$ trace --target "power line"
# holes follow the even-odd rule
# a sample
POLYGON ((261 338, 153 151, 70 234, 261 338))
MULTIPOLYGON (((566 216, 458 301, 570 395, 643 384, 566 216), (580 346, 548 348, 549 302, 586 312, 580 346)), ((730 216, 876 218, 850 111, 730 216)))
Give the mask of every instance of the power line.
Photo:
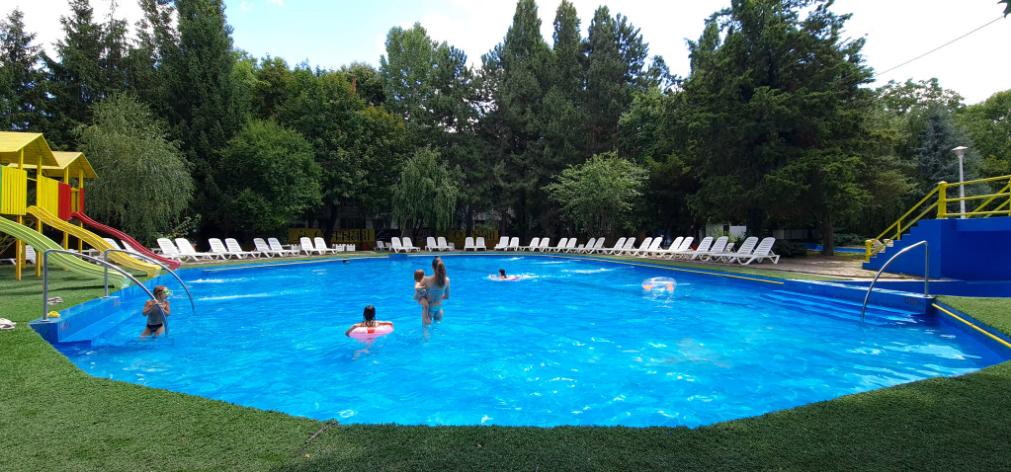
POLYGON ((994 23, 1003 19, 1004 17, 1000 16, 959 36, 940 45, 928 51, 883 71, 875 73, 873 77, 877 78, 931 54, 971 35, 994 23))

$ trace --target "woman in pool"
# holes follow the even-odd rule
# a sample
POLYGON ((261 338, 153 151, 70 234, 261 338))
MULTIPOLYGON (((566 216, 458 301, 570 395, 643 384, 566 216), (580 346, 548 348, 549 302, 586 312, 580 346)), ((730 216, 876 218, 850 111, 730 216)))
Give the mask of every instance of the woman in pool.
POLYGON ((446 273, 446 269, 443 261, 437 257, 432 262, 434 273, 431 277, 426 277, 425 282, 427 289, 427 297, 429 304, 428 311, 431 319, 437 321, 441 321, 443 314, 442 301, 449 299, 450 289, 450 280, 446 273))
POLYGON ((167 297, 172 293, 165 286, 159 285, 154 288, 153 293, 158 301, 149 300, 145 303, 142 312, 147 318, 146 326, 140 337, 152 336, 156 337, 165 333, 165 327, 166 317, 170 315, 170 305, 167 297))

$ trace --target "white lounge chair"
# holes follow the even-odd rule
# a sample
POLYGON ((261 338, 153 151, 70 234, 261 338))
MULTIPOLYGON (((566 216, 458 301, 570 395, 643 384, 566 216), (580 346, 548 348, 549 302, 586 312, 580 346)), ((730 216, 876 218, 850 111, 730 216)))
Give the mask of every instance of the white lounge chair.
POLYGON ((439 247, 435 237, 430 236, 426 238, 426 243, 424 249, 427 251, 438 251, 439 247))
POLYGON ((311 238, 303 236, 299 238, 299 250, 300 254, 310 255, 317 254, 323 254, 315 248, 311 238))
POLYGON ((486 242, 484 237, 478 237, 476 238, 475 247, 475 251, 482 251, 487 250, 486 242))
POLYGON ((519 238, 517 237, 511 237, 508 246, 506 250, 511 251, 519 251, 519 238))
POLYGON ((594 254, 598 253, 603 250, 606 242, 606 238, 601 236, 597 241, 593 248, 586 252, 589 254, 594 254))
POLYGON ((527 251, 532 251, 537 249, 539 245, 540 239, 539 237, 533 237, 530 242, 527 246, 522 246, 521 245, 520 250, 527 251))
POLYGON ((445 237, 440 236, 436 239, 438 244, 437 246, 439 251, 450 251, 454 249, 447 241, 445 237))
POLYGON ((474 243, 474 238, 472 237, 465 237, 464 251, 475 250, 476 252, 476 247, 474 243))
POLYGON ((384 241, 380 240, 377 240, 374 247, 376 251, 381 251, 388 250, 389 248, 384 241))
POLYGON ((743 265, 747 265, 754 261, 761 262, 764 260, 771 260, 774 264, 778 264, 780 256, 773 253, 772 249, 775 243, 775 238, 771 237, 767 237, 761 240, 761 241, 750 255, 736 257, 731 261, 735 261, 743 265))
POLYGON ((727 252, 720 256, 716 256, 720 262, 724 262, 731 263, 737 260, 739 257, 748 256, 753 252, 758 242, 758 237, 748 237, 735 252, 727 252))
POLYGON ((273 250, 269 247, 268 243, 262 238, 255 238, 253 239, 255 250, 265 257, 270 258, 276 255, 273 250))
POLYGON ((541 238, 540 242, 536 248, 531 248, 532 251, 547 252, 551 249, 550 242, 551 238, 544 237, 546 238, 541 238))
POLYGON ((178 248, 178 252, 182 257, 189 258, 195 261, 198 260, 210 260, 216 258, 224 259, 225 258, 212 253, 202 252, 198 252, 193 246, 187 238, 176 238, 174 242, 178 248))
POLYGON ((421 248, 414 246, 412 241, 410 237, 402 237, 402 243, 403 249, 407 252, 420 252, 421 248))
POLYGON ((712 246, 707 251, 701 252, 697 251, 693 256, 693 260, 708 261, 712 260, 716 257, 726 252, 729 239, 727 236, 720 236, 714 240, 712 246))
POLYGON ((400 237, 391 237, 391 250, 396 253, 406 252, 401 242, 400 237))
MULTIPOLYGON (((680 237, 676 237, 666 249, 658 248, 653 251, 649 251, 648 255, 653 256, 660 258, 665 258, 669 256, 680 248, 680 245, 684 238, 679 236, 680 237)), ((660 238, 662 242, 662 238, 660 238)))
POLYGON ((101 238, 113 248, 111 249, 123 250, 123 249, 117 241, 111 238, 105 237, 101 238))
POLYGON ((508 249, 509 237, 505 236, 501 236, 499 241, 493 248, 493 250, 504 250, 508 249))
POLYGON ((645 257, 660 250, 661 245, 663 241, 663 237, 654 237, 648 244, 644 244, 645 248, 641 247, 639 249, 635 254, 639 257, 645 257))
POLYGON ((618 254, 625 255, 634 256, 645 249, 649 247, 653 240, 653 237, 646 237, 640 244, 638 248, 634 246, 635 237, 630 240, 632 244, 630 246, 629 242, 626 242, 627 249, 618 254))
MULTIPOLYGON (((210 253, 214 255, 215 257, 223 260, 228 259, 234 257, 229 252, 226 247, 223 243, 219 238, 208 238, 208 244, 210 248, 210 253)), ((237 259, 242 257, 234 256, 237 259)))
POLYGON ((168 238, 157 238, 157 243, 162 256, 174 260, 181 260, 185 259, 179 251, 176 245, 168 238))
POLYGON ((713 237, 707 236, 702 239, 696 249, 687 254, 683 255, 686 260, 694 260, 700 257, 711 249, 713 241, 713 237))
POLYGON ((548 248, 546 252, 559 252, 565 248, 568 241, 568 238, 561 238, 555 246, 548 248))
POLYGON ((299 250, 293 249, 287 249, 283 247, 283 246, 277 238, 272 237, 267 240, 269 246, 273 253, 279 256, 296 256, 299 254, 299 250))
POLYGON ((592 250, 596 244, 597 238, 592 238, 583 245, 577 247, 576 253, 586 253, 592 250))
POLYGON ((611 248, 601 248, 596 252, 600 254, 615 254, 621 250, 622 250, 627 239, 626 237, 620 237, 611 248))
POLYGON ((29 245, 25 245, 25 262, 29 264, 35 264, 37 259, 37 254, 33 246, 29 245))
POLYGON ((577 246, 578 240, 578 238, 570 238, 567 244, 563 250, 562 251, 562 252, 571 253, 575 251, 577 246))
POLYGON ((694 237, 690 236, 684 238, 678 248, 673 251, 669 252, 668 259, 684 258, 690 256, 693 252, 691 249, 691 245, 694 241, 694 237))
POLYGON ((314 243, 314 248, 321 254, 334 254, 340 251, 335 247, 332 248, 328 246, 324 239, 321 237, 314 237, 313 241, 314 243))
POLYGON ((241 246, 236 239, 232 238, 226 238, 224 242, 227 250, 231 254, 241 259, 247 257, 257 257, 262 253, 259 251, 247 251, 243 250, 241 246))

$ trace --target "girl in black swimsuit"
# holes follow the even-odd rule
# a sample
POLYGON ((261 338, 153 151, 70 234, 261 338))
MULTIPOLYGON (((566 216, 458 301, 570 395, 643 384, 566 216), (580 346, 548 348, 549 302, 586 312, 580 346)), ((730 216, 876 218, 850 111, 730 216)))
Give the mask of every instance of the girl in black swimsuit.
POLYGON ((147 324, 140 337, 157 336, 164 334, 166 317, 170 315, 170 307, 168 297, 171 293, 165 286, 159 285, 154 288, 153 293, 158 301, 148 300, 145 304, 142 312, 147 318, 147 324))

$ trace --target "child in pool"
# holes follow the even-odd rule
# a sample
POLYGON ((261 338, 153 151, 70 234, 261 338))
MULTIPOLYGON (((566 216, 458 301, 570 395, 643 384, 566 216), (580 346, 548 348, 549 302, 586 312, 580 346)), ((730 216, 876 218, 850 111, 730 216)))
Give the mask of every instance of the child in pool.
POLYGON ((430 323, 429 304, 427 293, 428 289, 424 279, 425 279, 425 270, 417 269, 414 274, 415 285, 414 300, 421 305, 423 309, 422 313, 423 323, 430 323))
POLYGON ((158 301, 149 300, 145 303, 142 312, 147 318, 147 322, 145 328, 141 334, 141 337, 153 336, 156 337, 165 333, 165 327, 166 317, 170 315, 170 307, 168 299, 172 292, 162 284, 154 288, 153 293, 158 301))
POLYGON ((375 320, 375 309, 373 305, 369 305, 364 308, 363 315, 363 321, 353 325, 346 331, 345 335, 349 337, 352 331, 356 328, 362 327, 369 328, 373 328, 381 326, 388 326, 393 327, 393 323, 389 321, 379 321, 375 320))

